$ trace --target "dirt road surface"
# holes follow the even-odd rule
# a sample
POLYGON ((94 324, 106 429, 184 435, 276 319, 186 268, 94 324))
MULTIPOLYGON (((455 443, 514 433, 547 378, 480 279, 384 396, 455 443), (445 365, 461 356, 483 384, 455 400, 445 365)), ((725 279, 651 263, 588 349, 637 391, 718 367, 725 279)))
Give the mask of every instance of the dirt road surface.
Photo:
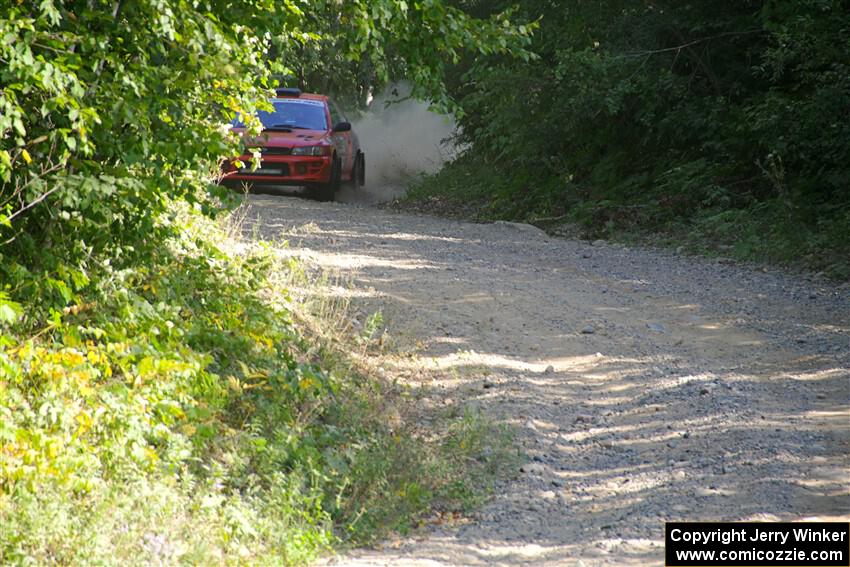
POLYGON ((530 226, 505 224, 472 224, 337 203, 324 204, 290 197, 252 196, 247 224, 266 238, 287 237, 295 255, 352 278, 355 305, 365 313, 380 309, 394 341, 407 356, 388 356, 385 367, 402 376, 417 376, 439 395, 432 402, 474 405, 495 419, 516 427, 525 463, 466 524, 432 527, 426 534, 329 560, 332 565, 381 566, 519 565, 662 565, 664 520, 759 520, 846 519, 850 516, 850 288, 819 280, 666 252, 551 238, 530 226))

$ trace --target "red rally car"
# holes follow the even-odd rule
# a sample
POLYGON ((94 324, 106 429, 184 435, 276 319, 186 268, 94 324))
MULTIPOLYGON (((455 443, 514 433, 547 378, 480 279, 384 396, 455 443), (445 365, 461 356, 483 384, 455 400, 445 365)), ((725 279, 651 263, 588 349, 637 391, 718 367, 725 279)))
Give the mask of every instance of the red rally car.
MULTIPOLYGON (((351 125, 333 102, 325 95, 302 93, 299 89, 281 88, 276 91, 277 97, 270 100, 275 111, 259 111, 258 116, 263 126, 262 135, 247 141, 250 148, 258 148, 262 155, 260 166, 252 171, 252 154, 247 154, 226 161, 223 168, 222 182, 228 186, 260 185, 306 186, 318 200, 332 201, 342 182, 347 182, 357 186, 365 184, 365 158, 351 125)), ((245 134, 244 124, 237 118, 232 122, 233 131, 245 134)))

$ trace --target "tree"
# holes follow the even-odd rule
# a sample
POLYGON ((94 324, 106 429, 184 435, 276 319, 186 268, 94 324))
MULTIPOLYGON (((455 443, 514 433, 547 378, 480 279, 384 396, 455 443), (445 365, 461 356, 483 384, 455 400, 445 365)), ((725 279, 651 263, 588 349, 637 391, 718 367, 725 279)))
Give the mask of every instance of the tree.
MULTIPOLYGON (((662 231, 701 216, 710 223, 733 226, 742 215, 760 218, 773 240, 786 242, 789 259, 803 253, 807 237, 815 248, 823 248, 830 226, 850 223, 850 192, 847 185, 850 148, 850 33, 846 0, 774 0, 634 3, 620 0, 564 2, 524 1, 517 20, 541 22, 530 49, 536 57, 530 64, 499 56, 466 60, 450 71, 451 94, 462 107, 461 133, 476 163, 485 159, 497 173, 493 197, 498 213, 515 216, 572 214, 599 235, 613 227, 640 226, 662 231)), ((505 3, 456 0, 455 5, 484 17, 505 3)))
POLYGON ((236 153, 239 142, 222 127, 238 112, 251 113, 268 95, 277 77, 300 82, 304 87, 350 93, 349 99, 362 101, 366 90, 401 75, 415 83, 415 95, 429 98, 445 109, 450 103, 442 83, 443 61, 456 59, 463 50, 490 53, 522 52, 529 31, 511 26, 504 15, 480 22, 437 0, 318 1, 240 0, 47 0, 37 3, 4 0, 0 6, 0 215, 4 279, 21 283, 32 270, 67 268, 78 274, 86 273, 94 256, 107 255, 116 263, 130 262, 158 243, 168 226, 159 220, 171 199, 186 199, 214 213, 218 205, 208 197, 219 158, 236 153))

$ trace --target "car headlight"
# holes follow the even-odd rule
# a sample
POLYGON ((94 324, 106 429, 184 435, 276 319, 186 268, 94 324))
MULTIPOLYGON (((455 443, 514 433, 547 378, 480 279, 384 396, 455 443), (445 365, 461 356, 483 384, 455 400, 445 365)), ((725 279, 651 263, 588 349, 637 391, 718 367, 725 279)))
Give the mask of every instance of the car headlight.
POLYGON ((292 148, 291 155, 302 156, 321 156, 330 154, 330 146, 303 146, 292 148))

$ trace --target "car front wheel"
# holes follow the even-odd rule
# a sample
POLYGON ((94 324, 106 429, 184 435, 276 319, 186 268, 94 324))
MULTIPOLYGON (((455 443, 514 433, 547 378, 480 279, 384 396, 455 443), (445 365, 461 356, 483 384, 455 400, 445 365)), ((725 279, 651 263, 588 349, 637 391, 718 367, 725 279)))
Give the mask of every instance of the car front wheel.
POLYGON ((335 196, 339 189, 341 177, 341 161, 338 157, 334 156, 330 179, 327 183, 314 186, 311 191, 312 195, 316 200, 326 202, 334 200, 335 196))

